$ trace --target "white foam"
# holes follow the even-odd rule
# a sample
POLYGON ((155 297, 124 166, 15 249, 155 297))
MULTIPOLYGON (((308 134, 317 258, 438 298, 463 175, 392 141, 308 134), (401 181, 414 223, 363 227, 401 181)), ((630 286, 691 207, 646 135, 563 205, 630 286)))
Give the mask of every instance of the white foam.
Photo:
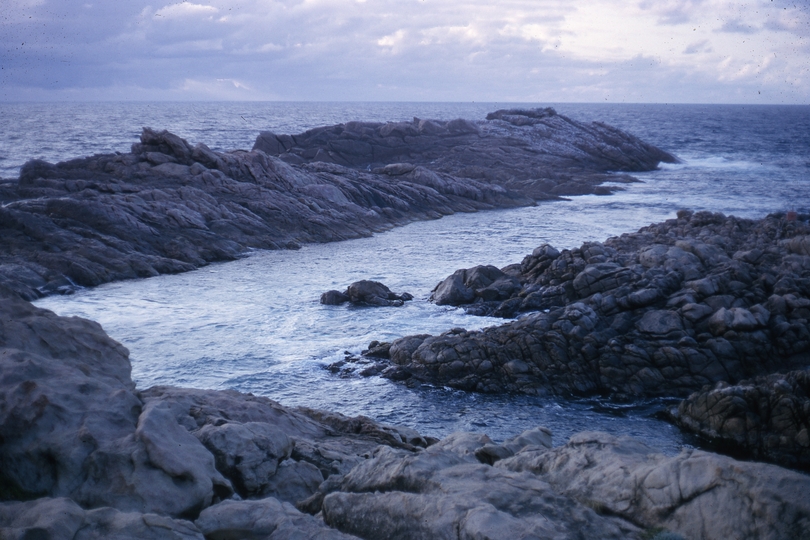
POLYGON ((712 156, 708 157, 681 157, 682 162, 677 164, 663 163, 659 165, 660 169, 665 170, 704 169, 714 169, 744 171, 747 170, 761 170, 775 168, 773 164, 741 160, 736 160, 720 156, 712 156))

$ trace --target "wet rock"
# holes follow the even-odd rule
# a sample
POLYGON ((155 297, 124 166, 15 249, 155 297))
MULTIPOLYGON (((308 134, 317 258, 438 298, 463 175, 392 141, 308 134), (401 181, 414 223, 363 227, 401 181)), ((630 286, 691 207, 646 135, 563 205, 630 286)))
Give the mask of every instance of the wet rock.
POLYGON ((322 294, 320 298, 320 303, 326 305, 340 305, 349 301, 350 299, 347 295, 339 291, 335 290, 331 290, 322 294))
POLYGON ((530 109, 479 123, 465 120, 382 123, 353 122, 317 128, 295 136, 261 133, 251 151, 214 152, 203 144, 193 145, 172 133, 145 128, 130 153, 105 154, 54 164, 33 160, 23 165, 17 182, 0 182, 0 235, 6 248, 0 255, 0 284, 27 300, 112 281, 188 271, 214 261, 232 260, 253 249, 295 249, 303 243, 335 241, 363 237, 420 219, 433 219, 453 213, 532 205, 536 201, 573 193, 592 193, 603 181, 633 181, 608 171, 641 171, 654 169, 660 161, 675 161, 674 157, 628 134, 602 124, 583 124, 555 114, 539 118, 530 109))
POLYGON ((353 304, 360 304, 380 306, 401 306, 404 301, 412 300, 413 296, 408 293, 396 294, 392 292, 383 284, 375 281, 365 280, 361 280, 350 285, 347 289, 346 294, 353 304))
POLYGON ((357 305, 385 307, 390 306, 398 307, 403 305, 405 301, 409 301, 413 299, 413 295, 406 293, 397 294, 392 292, 388 287, 379 282, 368 280, 361 280, 350 285, 344 293, 333 290, 322 294, 320 300, 320 304, 333 305, 339 305, 348 302, 357 305))
POLYGON ((438 305, 458 305, 471 303, 477 299, 484 302, 501 301, 507 299, 520 289, 520 284, 518 279, 493 266, 477 266, 470 269, 456 271, 455 273, 437 285, 432 292, 430 300, 438 305))
POLYGON ((734 385, 723 383, 705 387, 682 402, 673 413, 676 423, 684 429, 698 434, 716 448, 742 456, 772 461, 785 466, 810 469, 810 372, 805 370, 774 374, 740 382, 734 385))
POLYGON ((418 383, 439 384, 470 391, 568 395, 610 395, 624 400, 634 396, 687 395, 708 384, 724 381, 734 384, 749 377, 810 366, 810 273, 789 249, 791 238, 805 238, 810 230, 809 224, 774 215, 755 221, 704 212, 682 212, 676 218, 601 242, 589 242, 576 249, 558 251, 544 244, 507 272, 483 266, 457 271, 434 288, 433 301, 462 304, 468 313, 511 317, 524 313, 516 321, 474 332, 448 332, 439 336, 409 336, 393 341, 389 349, 391 365, 382 375, 418 383), (509 298, 485 301, 480 292, 501 278, 510 280, 509 298))

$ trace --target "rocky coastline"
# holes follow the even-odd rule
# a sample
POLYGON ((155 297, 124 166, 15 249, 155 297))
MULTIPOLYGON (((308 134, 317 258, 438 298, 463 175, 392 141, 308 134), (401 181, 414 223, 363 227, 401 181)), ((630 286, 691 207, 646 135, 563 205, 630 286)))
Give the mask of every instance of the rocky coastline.
MULTIPOLYGON (((260 135, 252 151, 217 152, 147 128, 131 153, 91 157, 58 164, 28 162, 17 180, 0 184, 0 538, 85 539, 454 539, 615 538, 646 539, 805 538, 810 526, 810 477, 802 472, 688 448, 668 457, 636 439, 586 431, 552 445, 552 434, 540 425, 499 443, 480 433, 454 433, 438 441, 410 429, 314 409, 286 407, 270 399, 232 391, 134 386, 128 351, 90 320, 59 316, 30 304, 30 299, 114 280, 190 270, 213 261, 237 258, 251 248, 276 249, 361 236, 396 225, 453 213, 533 204, 537 200, 581 193, 610 193, 601 183, 631 179, 612 173, 647 170, 675 158, 609 126, 576 123, 549 110, 496 111, 485 121, 429 121, 331 126, 295 136, 260 135)), ((758 449, 757 457, 803 465, 807 425, 787 418, 785 411, 807 411, 809 235, 805 216, 794 222, 777 215, 755 222, 714 214, 683 212, 674 220, 574 251, 542 246, 520 264, 501 269, 486 266, 458 272, 433 291, 436 303, 469 304, 469 312, 521 318, 479 333, 457 329, 440 336, 411 336, 389 343, 374 343, 367 354, 379 368, 363 370, 397 380, 447 384, 468 390, 504 392, 604 393, 628 400, 636 396, 695 392, 671 415, 687 429, 758 449), (739 437, 740 417, 744 426, 759 426, 755 437, 739 437)), ((387 290, 376 288, 373 297, 394 303, 387 290)))
POLYGON ((801 538, 810 528, 810 476, 773 465, 740 460, 687 448, 676 456, 665 456, 635 439, 594 432, 579 433, 561 446, 552 447, 552 435, 544 428, 532 429, 499 444, 480 433, 455 433, 439 441, 410 430, 318 410, 285 407, 269 399, 231 391, 211 391, 164 387, 139 389, 132 383, 127 350, 107 336, 97 323, 74 317, 59 317, 11 294, 0 298, 0 536, 4 538, 81 539, 327 539, 584 538, 801 538))
POLYGON ((468 120, 373 123, 354 122, 314 129, 298 135, 259 134, 252 151, 213 152, 203 143, 193 145, 169 132, 146 128, 130 153, 99 155, 53 164, 35 160, 23 165, 18 179, 0 180, 0 284, 28 300, 112 281, 187 271, 214 261, 234 260, 252 249, 293 249, 304 243, 325 242, 362 237, 416 220, 433 219, 453 213, 533 205, 537 200, 584 193, 609 193, 614 189, 600 184, 634 181, 626 173, 656 169, 659 162, 674 162, 677 158, 619 130, 599 123, 579 123, 547 109, 494 112, 489 120, 468 120))
POLYGON ((518 318, 477 332, 456 328, 437 336, 415 335, 368 346, 363 374, 376 374, 412 385, 430 383, 478 392, 570 396, 602 396, 623 402, 646 397, 689 397, 669 415, 681 428, 699 435, 711 446, 743 457, 769 460, 787 466, 808 469, 810 406, 807 374, 810 367, 810 215, 791 219, 778 213, 759 220, 745 220, 716 213, 683 211, 676 218, 600 243, 590 242, 577 249, 560 251, 548 245, 538 247, 520 263, 502 268, 480 266, 455 272, 436 286, 430 299, 438 304, 462 306, 470 313, 518 318))

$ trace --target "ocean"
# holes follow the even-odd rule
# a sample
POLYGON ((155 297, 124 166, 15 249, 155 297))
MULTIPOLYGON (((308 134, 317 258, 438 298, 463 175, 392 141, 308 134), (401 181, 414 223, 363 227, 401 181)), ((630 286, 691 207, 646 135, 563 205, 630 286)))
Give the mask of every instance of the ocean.
POLYGON ((295 133, 317 126, 353 120, 381 121, 420 118, 481 118, 495 109, 519 106, 553 106, 560 113, 582 121, 598 120, 622 128, 680 157, 681 163, 634 176, 641 180, 610 196, 580 196, 527 208, 448 216, 439 220, 414 223, 373 237, 330 244, 307 245, 296 251, 256 251, 237 261, 212 265, 190 273, 109 284, 68 296, 44 298, 35 303, 63 315, 78 315, 99 321, 111 336, 130 348, 135 382, 142 388, 158 384, 217 389, 229 388, 270 397, 286 405, 305 405, 412 427, 438 438, 459 430, 483 432, 498 441, 540 424, 551 429, 557 445, 579 430, 596 429, 639 437, 668 454, 692 442, 653 413, 677 401, 662 398, 628 405, 597 399, 565 399, 471 394, 441 387, 410 388, 378 378, 340 377, 323 368, 348 353, 358 353, 372 340, 388 340, 414 333, 440 333, 454 327, 480 328, 504 321, 470 316, 460 310, 429 304, 430 289, 455 270, 480 264, 504 265, 517 262, 542 243, 568 249, 673 217, 678 209, 708 210, 752 218, 790 209, 807 212, 810 202, 810 106, 436 103, 145 103, 55 104, 0 104, 0 177, 15 177, 24 161, 35 157, 53 162, 103 152, 126 152, 145 126, 170 130, 194 143, 202 142, 217 150, 250 149, 258 132, 295 133), (383 281, 394 291, 411 293, 417 298, 400 308, 368 309, 319 305, 319 294, 330 289, 342 289, 359 278, 383 281))

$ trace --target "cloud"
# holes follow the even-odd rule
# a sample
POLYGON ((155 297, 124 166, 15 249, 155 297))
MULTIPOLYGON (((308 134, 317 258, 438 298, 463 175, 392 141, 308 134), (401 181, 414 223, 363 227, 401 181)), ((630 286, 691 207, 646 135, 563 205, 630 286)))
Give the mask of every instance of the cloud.
POLYGON ((746 34, 754 34, 760 31, 760 28, 755 26, 751 24, 745 24, 737 20, 729 20, 724 23, 720 29, 721 32, 737 33, 746 34))
POLYGON ((697 42, 691 43, 684 49, 683 53, 688 55, 702 53, 709 53, 713 52, 708 40, 705 39, 697 42))
POLYGON ((172 4, 164 7, 158 10, 154 13, 154 17, 162 17, 166 19, 187 19, 197 17, 212 17, 219 13, 219 9, 213 6, 208 5, 196 4, 188 2, 181 2, 183 3, 172 4))
POLYGON ((756 86, 791 102, 810 103, 809 10, 785 1, 653 0, 503 0, 497 3, 483 0, 197 0, 189 2, 158 0, 118 0, 85 7, 86 0, 7 0, 12 6, 1 15, 0 99, 38 95, 66 96, 101 95, 105 87, 115 96, 161 95, 168 99, 213 99, 414 100, 576 100, 707 101, 747 95, 756 86))
POLYGON ((644 0, 638 5, 642 10, 646 10, 654 14, 657 18, 658 25, 677 25, 689 23, 696 19, 700 18, 700 14, 704 12, 703 7, 704 2, 700 0, 644 0))

